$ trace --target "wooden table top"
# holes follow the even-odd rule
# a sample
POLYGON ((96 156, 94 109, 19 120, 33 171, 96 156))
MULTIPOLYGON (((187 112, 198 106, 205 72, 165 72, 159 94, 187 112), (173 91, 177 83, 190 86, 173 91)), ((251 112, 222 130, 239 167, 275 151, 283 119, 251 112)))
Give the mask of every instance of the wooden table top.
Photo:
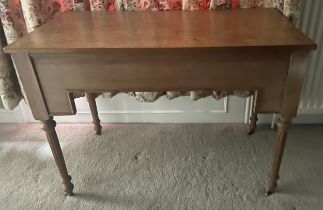
POLYGON ((29 34, 21 38, 4 48, 5 53, 49 53, 72 52, 96 52, 118 48, 124 49, 163 48, 221 48, 244 47, 275 47, 295 49, 316 49, 316 44, 308 38, 282 15, 282 14, 275 9, 235 9, 224 11, 178 11, 154 12, 68 12, 58 15, 55 19, 50 21, 29 34))

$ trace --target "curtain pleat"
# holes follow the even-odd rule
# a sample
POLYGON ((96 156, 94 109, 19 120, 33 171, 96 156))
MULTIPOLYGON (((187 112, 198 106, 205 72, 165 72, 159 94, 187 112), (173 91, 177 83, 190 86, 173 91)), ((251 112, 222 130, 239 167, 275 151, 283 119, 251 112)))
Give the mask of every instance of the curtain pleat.
POLYGON ((0 54, 0 95, 2 103, 5 109, 6 109, 10 110, 15 108, 19 103, 22 97, 18 83, 16 74, 11 60, 9 55, 3 53, 3 47, 7 45, 3 29, 1 26, 0 31, 0 49, 1 47, 0 54))
MULTIPOLYGON (((54 17, 57 13, 68 10, 83 11, 106 11, 110 12, 121 11, 157 11, 180 10, 216 10, 261 7, 275 7, 282 11, 292 21, 297 24, 300 12, 301 0, 0 0, 0 15, 3 28, 0 31, 1 46, 0 57, 0 97, 6 109, 11 110, 17 106, 22 97, 23 90, 21 90, 18 84, 19 77, 15 73, 13 65, 9 56, 3 54, 2 47, 14 41, 20 37, 32 31, 36 28, 54 17)), ((172 98, 181 95, 191 95, 192 99, 196 99, 207 95, 211 95, 216 98, 222 97, 228 94, 233 94, 243 96, 247 96, 239 91, 231 93, 223 92, 209 91, 206 95, 206 92, 198 92, 169 92, 165 93, 167 97, 172 98)), ((132 92, 130 94, 135 96, 138 100, 145 101, 152 101, 164 94, 156 92, 132 92)), ((104 95, 115 95, 110 93, 104 95)))

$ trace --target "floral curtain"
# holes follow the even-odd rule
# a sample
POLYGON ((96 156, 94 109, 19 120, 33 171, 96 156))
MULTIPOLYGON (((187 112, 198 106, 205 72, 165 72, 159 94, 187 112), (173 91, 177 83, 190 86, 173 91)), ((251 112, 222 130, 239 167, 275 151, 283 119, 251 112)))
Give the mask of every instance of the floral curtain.
MULTIPOLYGON (((87 10, 94 11, 154 11, 177 10, 217 10, 243 8, 264 7, 276 7, 287 16, 296 24, 298 23, 298 18, 300 14, 300 9, 302 4, 301 0, 0 0, 0 14, 2 25, 0 32, 1 45, 0 56, 0 96, 5 109, 9 110, 14 109, 22 98, 23 92, 19 86, 17 76, 15 72, 10 57, 4 54, 2 49, 6 44, 10 44, 21 36, 32 31, 39 26, 55 16, 59 12, 74 10, 83 11, 87 10)), ((165 93, 170 99, 182 95, 190 95, 194 99, 207 96, 212 95, 216 98, 220 98, 226 95, 231 94, 246 96, 249 93, 237 92, 232 93, 211 91, 212 92, 188 92, 184 93, 178 92, 169 92, 165 93)), ((138 100, 145 101, 153 101, 162 94, 157 92, 142 93, 134 92, 129 94, 135 96, 138 100)), ((106 93, 105 95, 112 96, 112 93, 106 93)))

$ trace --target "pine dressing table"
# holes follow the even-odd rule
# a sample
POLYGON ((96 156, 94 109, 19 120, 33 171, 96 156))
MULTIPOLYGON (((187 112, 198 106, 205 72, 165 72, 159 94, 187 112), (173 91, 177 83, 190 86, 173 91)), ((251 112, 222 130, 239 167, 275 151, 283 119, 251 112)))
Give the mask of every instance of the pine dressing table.
POLYGON ((277 182, 288 129, 292 118, 296 116, 304 77, 307 57, 310 51, 316 49, 316 44, 303 34, 275 9, 239 9, 228 11, 185 11, 163 12, 121 12, 109 13, 69 12, 61 14, 41 27, 4 48, 5 53, 10 53, 21 81, 27 99, 35 119, 41 121, 41 127, 45 132, 65 188, 66 195, 73 195, 73 187, 55 129, 54 115, 74 115, 76 111, 73 94, 80 92, 87 93, 93 115, 97 133, 102 132, 96 108, 94 95, 106 91, 165 91, 169 90, 180 91, 207 90, 249 90, 253 92, 254 98, 251 120, 251 134, 256 126, 257 113, 279 113, 276 146, 268 188, 267 195, 271 194, 277 186, 277 182))

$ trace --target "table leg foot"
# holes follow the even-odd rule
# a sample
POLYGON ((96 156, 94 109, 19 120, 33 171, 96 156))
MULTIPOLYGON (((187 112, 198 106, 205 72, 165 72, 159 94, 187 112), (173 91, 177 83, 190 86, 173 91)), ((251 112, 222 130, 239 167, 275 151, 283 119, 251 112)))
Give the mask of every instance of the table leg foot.
POLYGON ((277 176, 277 178, 275 180, 271 178, 271 175, 270 178, 268 189, 266 193, 267 196, 271 195, 276 190, 277 186, 278 186, 277 181, 279 178, 279 176, 277 176))
POLYGON ((265 194, 265 196, 269 196, 273 193, 272 192, 268 190, 265 194))
POLYGON ((273 193, 277 187, 277 181, 279 178, 279 171, 281 164, 282 159, 285 146, 287 137, 288 128, 290 124, 290 120, 285 119, 281 117, 278 121, 277 126, 278 127, 276 141, 276 146, 274 159, 272 164, 272 168, 269 181, 268 188, 268 192, 273 193))
POLYGON ((94 125, 94 129, 96 133, 96 135, 101 135, 102 127, 100 123, 100 120, 98 114, 97 107, 95 99, 96 98, 96 94, 92 93, 86 93, 86 97, 89 104, 90 109, 93 121, 92 121, 94 125))
POLYGON ((73 195, 73 190, 74 186, 71 182, 71 177, 68 173, 65 162, 64 158, 58 139, 57 134, 55 129, 56 123, 53 119, 53 117, 49 117, 49 119, 44 121, 41 121, 41 129, 45 131, 47 138, 49 144, 57 167, 61 176, 63 180, 63 184, 65 189, 66 195, 73 195))
POLYGON ((67 181, 69 182, 63 182, 64 188, 66 189, 64 189, 66 197, 67 196, 72 196, 74 195, 73 191, 74 187, 73 183, 71 183, 71 178, 72 180, 71 176, 68 176, 68 180, 67 181))
POLYGON ((257 126, 256 123, 258 119, 257 117, 257 113, 253 112, 250 118, 250 122, 248 134, 251 135, 254 133, 257 126))

